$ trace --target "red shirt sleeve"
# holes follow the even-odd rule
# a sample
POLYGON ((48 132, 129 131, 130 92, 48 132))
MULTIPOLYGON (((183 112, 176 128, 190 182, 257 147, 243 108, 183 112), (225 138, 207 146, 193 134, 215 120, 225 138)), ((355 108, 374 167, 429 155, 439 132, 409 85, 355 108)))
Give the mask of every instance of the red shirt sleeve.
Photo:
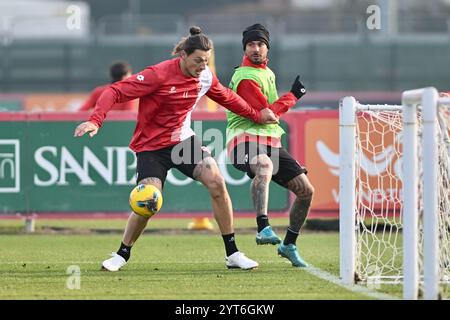
POLYGON ((297 98, 290 92, 283 95, 272 104, 268 104, 267 97, 263 93, 258 83, 252 80, 245 79, 240 82, 238 86, 237 91, 238 95, 242 97, 249 104, 254 108, 262 109, 263 108, 269 108, 278 116, 283 114, 296 104, 297 98))
POLYGON ((94 111, 88 120, 94 123, 99 127, 102 125, 107 113, 115 103, 120 103, 132 100, 149 94, 156 90, 160 85, 160 79, 154 67, 150 67, 124 80, 115 83, 108 87, 102 94, 97 101, 94 111))
POLYGON ((133 111, 137 108, 135 108, 136 100, 131 100, 133 101, 128 101, 124 103, 122 110, 127 111, 133 111))
POLYGON ((253 121, 259 123, 260 121, 260 108, 254 108, 230 89, 225 87, 220 83, 214 74, 211 86, 206 95, 207 96, 219 104, 228 109, 234 113, 252 120, 253 121))

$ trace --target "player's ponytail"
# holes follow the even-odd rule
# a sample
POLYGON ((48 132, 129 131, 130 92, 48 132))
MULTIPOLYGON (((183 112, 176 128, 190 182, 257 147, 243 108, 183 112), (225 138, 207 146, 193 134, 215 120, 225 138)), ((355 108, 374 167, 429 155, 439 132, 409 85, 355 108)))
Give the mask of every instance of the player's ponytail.
POLYGON ((210 51, 213 47, 213 42, 203 33, 200 27, 196 26, 192 26, 189 30, 191 36, 182 38, 175 46, 172 52, 172 56, 178 55, 181 51, 185 51, 187 55, 191 54, 196 50, 210 51))
POLYGON ((191 36, 194 36, 202 33, 202 31, 200 27, 196 26, 191 26, 193 27, 190 27, 189 31, 191 36))

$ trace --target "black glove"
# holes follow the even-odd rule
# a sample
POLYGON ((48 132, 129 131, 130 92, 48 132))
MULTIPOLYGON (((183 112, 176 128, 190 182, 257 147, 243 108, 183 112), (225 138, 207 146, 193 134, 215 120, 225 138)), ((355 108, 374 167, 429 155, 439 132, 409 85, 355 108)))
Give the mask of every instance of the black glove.
POLYGON ((299 79, 299 75, 295 78, 294 82, 290 91, 294 94, 297 99, 300 99, 306 92, 306 90, 304 86, 300 80, 299 79))

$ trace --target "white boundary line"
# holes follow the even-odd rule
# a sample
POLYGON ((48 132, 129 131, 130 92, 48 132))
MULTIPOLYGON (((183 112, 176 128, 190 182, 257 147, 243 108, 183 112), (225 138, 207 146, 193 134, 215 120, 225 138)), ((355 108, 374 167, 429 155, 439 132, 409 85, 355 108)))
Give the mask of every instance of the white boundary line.
POLYGON ((359 285, 348 285, 344 284, 340 278, 329 273, 325 271, 311 265, 306 268, 301 269, 319 278, 327 281, 344 288, 350 291, 366 295, 370 297, 375 298, 381 300, 400 300, 400 298, 387 294, 371 290, 369 288, 359 285))

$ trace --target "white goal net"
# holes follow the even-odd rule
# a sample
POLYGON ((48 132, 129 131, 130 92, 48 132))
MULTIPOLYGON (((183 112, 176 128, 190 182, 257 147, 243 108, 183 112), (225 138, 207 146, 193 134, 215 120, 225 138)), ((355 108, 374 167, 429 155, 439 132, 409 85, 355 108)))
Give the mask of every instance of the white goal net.
POLYGON ((423 103, 424 89, 405 92, 401 106, 362 105, 350 96, 341 101, 340 114, 341 164, 340 195, 341 278, 348 283, 357 282, 368 285, 403 284, 403 298, 414 299, 425 293, 426 299, 449 298, 450 268, 450 163, 449 159, 450 141, 448 135, 450 116, 447 99, 438 99, 436 89, 429 88, 427 103, 423 103), (426 121, 423 111, 425 107, 436 109, 432 117, 433 121, 426 121))
POLYGON ((402 208, 401 193, 402 187, 401 176, 402 146, 402 111, 398 110, 385 111, 382 109, 374 111, 359 111, 356 115, 356 155, 355 160, 356 170, 356 261, 355 280, 369 284, 390 283, 398 283, 402 276, 402 222, 401 218, 402 208))

